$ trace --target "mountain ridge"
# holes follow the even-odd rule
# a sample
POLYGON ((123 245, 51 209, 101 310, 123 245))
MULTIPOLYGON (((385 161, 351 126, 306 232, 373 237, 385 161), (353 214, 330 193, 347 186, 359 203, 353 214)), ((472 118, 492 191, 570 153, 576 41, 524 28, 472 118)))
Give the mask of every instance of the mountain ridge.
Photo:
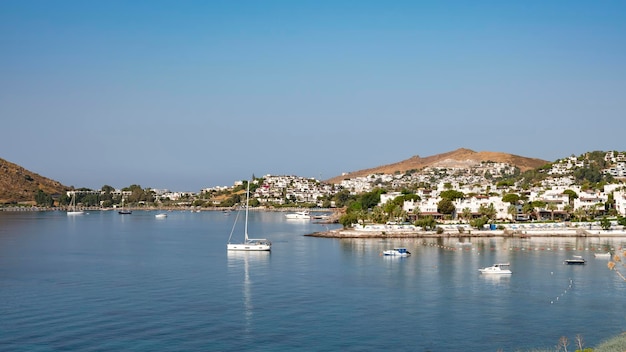
POLYGON ((483 161, 489 161, 507 163, 518 167, 522 172, 542 166, 550 162, 549 161, 500 152, 483 151, 478 152, 465 148, 460 148, 455 150, 422 158, 418 154, 412 157, 401 161, 376 167, 350 172, 344 175, 336 176, 325 181, 328 183, 338 184, 343 180, 348 178, 363 177, 368 175, 381 173, 386 174, 392 174, 398 172, 405 172, 411 170, 418 170, 427 167, 439 166, 442 167, 452 167, 456 164, 467 163, 469 161, 477 163, 483 161))

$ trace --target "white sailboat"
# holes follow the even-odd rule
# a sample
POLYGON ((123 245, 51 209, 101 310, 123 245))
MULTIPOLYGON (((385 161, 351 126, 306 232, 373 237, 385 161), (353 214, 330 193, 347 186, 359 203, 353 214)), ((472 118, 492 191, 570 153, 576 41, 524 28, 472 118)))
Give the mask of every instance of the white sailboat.
POLYGON ((78 215, 83 215, 84 213, 84 211, 80 210, 77 209, 76 204, 76 195, 75 191, 72 191, 72 197, 70 203, 68 207, 67 215, 69 216, 78 215))
POLYGON ((248 233, 248 220, 249 202, 250 182, 248 182, 246 197, 245 219, 244 232, 244 243, 230 243, 235 227, 238 217, 235 219, 235 223, 231 232, 227 246, 228 251, 271 251, 271 242, 266 239, 253 239, 249 238, 248 233))

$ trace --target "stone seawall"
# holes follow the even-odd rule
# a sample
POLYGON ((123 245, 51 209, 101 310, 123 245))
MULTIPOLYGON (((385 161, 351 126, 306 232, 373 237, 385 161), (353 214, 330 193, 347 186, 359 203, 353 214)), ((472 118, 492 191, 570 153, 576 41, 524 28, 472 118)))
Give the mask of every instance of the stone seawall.
POLYGON ((524 238, 536 236, 537 237, 626 237, 626 231, 622 230, 586 230, 574 228, 569 228, 565 229, 543 230, 526 230, 522 231, 494 230, 480 231, 476 230, 466 231, 462 233, 455 231, 445 231, 441 234, 434 231, 406 231, 400 230, 368 231, 349 229, 341 229, 318 232, 305 235, 310 237, 333 238, 427 238, 450 237, 499 237, 524 238))

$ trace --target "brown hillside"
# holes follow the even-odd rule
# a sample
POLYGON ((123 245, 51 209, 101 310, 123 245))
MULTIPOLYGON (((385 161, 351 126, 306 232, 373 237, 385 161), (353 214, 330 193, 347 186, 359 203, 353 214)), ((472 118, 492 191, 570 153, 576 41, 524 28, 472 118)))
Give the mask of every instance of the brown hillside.
POLYGON ((56 181, 43 177, 35 173, 29 171, 17 165, 0 158, 0 204, 22 202, 34 204, 35 195, 40 189, 50 195, 61 194, 70 188, 56 181))
POLYGON ((388 174, 392 174, 396 172, 404 172, 410 170, 418 170, 429 166, 454 167, 466 166, 483 161, 490 161, 507 163, 518 167, 521 171, 525 171, 545 165, 548 161, 498 152, 492 152, 486 151, 476 152, 469 149, 461 148, 454 151, 435 155, 422 158, 418 156, 414 156, 408 159, 395 163, 352 172, 346 175, 337 176, 325 181, 331 183, 339 183, 343 180, 348 178, 361 177, 371 174, 376 174, 381 173, 388 174))

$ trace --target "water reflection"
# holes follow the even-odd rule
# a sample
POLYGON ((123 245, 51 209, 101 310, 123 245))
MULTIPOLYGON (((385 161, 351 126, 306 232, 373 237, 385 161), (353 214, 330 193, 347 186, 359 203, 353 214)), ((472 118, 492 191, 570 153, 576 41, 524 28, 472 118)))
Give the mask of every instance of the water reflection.
POLYGON ((268 263, 271 253, 268 251, 227 251, 228 263, 228 269, 233 271, 236 276, 239 272, 243 275, 242 286, 241 284, 244 319, 245 323, 245 332, 250 333, 252 329, 252 324, 254 317, 253 286, 253 281, 251 277, 255 270, 259 270, 268 263))

